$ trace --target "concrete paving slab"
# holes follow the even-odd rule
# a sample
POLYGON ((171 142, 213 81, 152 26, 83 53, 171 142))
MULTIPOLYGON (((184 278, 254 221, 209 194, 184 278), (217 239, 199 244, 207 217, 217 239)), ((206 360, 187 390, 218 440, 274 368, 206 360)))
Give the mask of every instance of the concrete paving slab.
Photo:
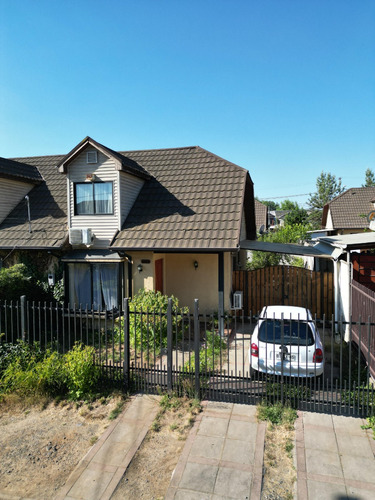
POLYGON ((306 470, 308 474, 316 474, 326 476, 332 476, 340 478, 343 478, 340 459, 337 453, 329 452, 321 450, 311 449, 306 449, 305 453, 306 457, 306 470))
POLYGON ((370 459, 364 457, 344 455, 341 458, 343 470, 344 478, 363 482, 375 484, 375 462, 374 458, 370 459))
POLYGON ((374 456, 369 440, 366 434, 361 435, 357 435, 341 433, 337 433, 336 436, 338 447, 339 452, 341 455, 356 456, 360 458, 365 458, 373 460, 374 456))
POLYGON ((182 478, 180 482, 180 488, 192 490, 198 492, 209 493, 213 493, 218 470, 217 466, 193 463, 187 462, 182 478))
POLYGON ((375 496, 375 491, 370 491, 362 488, 358 488, 352 487, 348 486, 350 487, 347 487, 347 491, 348 499, 357 500, 374 500, 375 496))
POLYGON ((305 444, 305 448, 308 449, 318 450, 330 452, 337 454, 338 450, 336 438, 335 434, 332 429, 331 431, 324 430, 316 431, 306 432, 304 438, 305 444))
POLYGON ((229 423, 227 434, 229 439, 234 439, 248 441, 255 441, 257 430, 257 424, 253 422, 249 422, 231 419, 229 423))
POLYGON ((363 436, 363 431, 360 426, 365 424, 364 420, 360 418, 332 415, 332 419, 336 433, 347 433, 359 436, 363 436))
POLYGON ((228 499, 236 499, 249 498, 251 485, 252 476, 250 472, 224 467, 220 467, 218 473, 214 489, 215 494, 228 499))
POLYGON ((198 434, 201 435, 217 437, 224 436, 226 435, 228 424, 228 418, 219 418, 208 416, 203 416, 199 429, 198 434))
POLYGON ((248 418, 252 421, 256 422, 256 415, 257 411, 256 406, 247 405, 243 404, 234 404, 232 412, 232 416, 244 416, 248 418))
POLYGON ((184 490, 180 489, 181 490, 178 490, 174 498, 176 500, 197 500, 197 497, 200 500, 209 500, 213 499, 211 494, 207 494, 200 492, 199 497, 198 497, 197 496, 197 492, 195 491, 184 490))
POLYGON ((69 493, 69 497, 76 499, 85 500, 96 500, 101 498, 105 490, 110 482, 112 478, 114 473, 108 472, 101 472, 99 475, 98 471, 86 469, 81 476, 81 480, 75 483, 69 493))
POLYGON ((346 489, 345 484, 332 483, 316 481, 312 480, 307 480, 308 498, 312 500, 318 499, 321 500, 342 500, 347 499, 347 493, 346 489))
POLYGON ((207 403, 206 401, 206 406, 207 412, 211 411, 216 413, 221 412, 225 414, 231 413, 233 409, 233 403, 219 402, 212 401, 208 401, 207 403))
POLYGON ((222 456, 222 461, 232 462, 242 464, 254 464, 255 441, 244 441, 238 440, 226 439, 225 442, 223 451, 222 456))
POLYGON ((332 429, 333 429, 333 426, 332 415, 317 413, 307 412, 303 412, 303 417, 304 425, 307 426, 321 426, 328 427, 332 429))
POLYGON ((200 438, 193 443, 190 453, 191 457, 200 457, 220 460, 224 444, 224 438, 220 437, 206 436, 202 435, 200 438))

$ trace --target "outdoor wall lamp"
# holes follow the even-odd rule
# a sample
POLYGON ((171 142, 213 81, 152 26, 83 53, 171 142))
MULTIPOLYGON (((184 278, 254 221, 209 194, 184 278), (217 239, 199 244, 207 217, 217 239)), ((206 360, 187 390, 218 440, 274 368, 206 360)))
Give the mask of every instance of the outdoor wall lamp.
POLYGON ((198 267, 198 261, 194 261, 194 265, 195 271, 198 267))
POLYGON ((140 274, 141 271, 142 273, 143 268, 142 264, 138 264, 137 268, 140 274))

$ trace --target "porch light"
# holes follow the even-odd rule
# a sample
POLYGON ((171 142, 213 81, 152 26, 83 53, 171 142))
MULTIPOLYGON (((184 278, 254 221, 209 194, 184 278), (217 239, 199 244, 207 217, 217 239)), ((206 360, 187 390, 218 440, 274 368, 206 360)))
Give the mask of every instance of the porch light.
POLYGON ((139 273, 142 272, 143 268, 142 264, 138 264, 137 268, 139 273))
POLYGON ((198 267, 198 261, 194 261, 194 265, 195 271, 198 267))

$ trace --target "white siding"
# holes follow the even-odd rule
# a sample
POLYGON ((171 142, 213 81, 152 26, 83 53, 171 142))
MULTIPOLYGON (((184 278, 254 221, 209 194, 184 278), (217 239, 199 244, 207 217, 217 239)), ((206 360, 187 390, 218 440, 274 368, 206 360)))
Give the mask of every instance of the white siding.
POLYGON ((143 180, 123 172, 120 172, 121 213, 121 227, 128 215, 140 191, 144 184, 143 180))
MULTIPOLYGON (((0 221, 1 223, 4 219, 11 211, 24 197, 33 187, 33 184, 16 181, 10 179, 0 178, 0 221)), ((25 218, 27 215, 27 208, 25 204, 25 218)))
POLYGON ((86 152, 96 150, 93 148, 86 148, 69 166, 68 172, 69 194, 69 228, 92 228, 94 239, 92 248, 107 248, 120 226, 119 209, 119 179, 118 172, 115 167, 114 161, 98 151, 98 162, 95 164, 87 164, 86 152), (96 178, 101 181, 113 181, 113 215, 74 215, 74 183, 79 182, 85 182, 87 174, 95 174, 96 178))

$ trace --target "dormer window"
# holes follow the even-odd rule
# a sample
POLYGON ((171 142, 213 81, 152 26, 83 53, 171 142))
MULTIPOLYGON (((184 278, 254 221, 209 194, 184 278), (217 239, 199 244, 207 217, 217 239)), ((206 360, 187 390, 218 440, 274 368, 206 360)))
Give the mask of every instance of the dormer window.
POLYGON ((89 183, 75 183, 75 215, 96 215, 113 214, 113 182, 91 182, 89 183))

